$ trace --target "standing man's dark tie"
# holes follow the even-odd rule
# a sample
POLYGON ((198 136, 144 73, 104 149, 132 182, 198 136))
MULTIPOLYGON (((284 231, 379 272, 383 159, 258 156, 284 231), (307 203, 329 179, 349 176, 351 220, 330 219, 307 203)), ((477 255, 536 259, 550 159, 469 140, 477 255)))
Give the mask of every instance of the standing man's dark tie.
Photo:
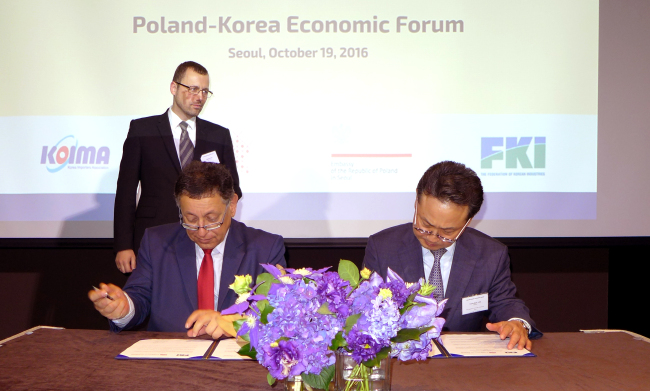
POLYGON ((188 125, 184 120, 179 124, 182 130, 180 139, 179 150, 179 158, 181 165, 182 170, 192 161, 194 152, 194 147, 191 141, 187 129, 188 125))
POLYGON ((434 263, 432 268, 428 279, 428 283, 435 286, 434 294, 434 298, 438 301, 444 300, 444 290, 440 264, 441 257, 448 251, 444 248, 437 250, 430 250, 434 257, 434 263))
POLYGON ((204 249, 204 255, 199 272, 197 285, 198 295, 198 309, 207 309, 214 310, 214 274, 213 259, 211 255, 212 249, 204 249))

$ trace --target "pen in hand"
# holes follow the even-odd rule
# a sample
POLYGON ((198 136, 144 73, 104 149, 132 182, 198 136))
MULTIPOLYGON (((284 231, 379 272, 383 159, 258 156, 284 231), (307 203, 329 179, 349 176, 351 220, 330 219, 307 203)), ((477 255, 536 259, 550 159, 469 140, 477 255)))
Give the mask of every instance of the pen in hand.
MULTIPOLYGON (((112 301, 116 300, 115 299, 111 297, 107 292, 106 294, 106 298, 112 301)), ((94 286, 92 286, 94 290, 98 292, 102 292, 101 290, 93 285, 94 286)))

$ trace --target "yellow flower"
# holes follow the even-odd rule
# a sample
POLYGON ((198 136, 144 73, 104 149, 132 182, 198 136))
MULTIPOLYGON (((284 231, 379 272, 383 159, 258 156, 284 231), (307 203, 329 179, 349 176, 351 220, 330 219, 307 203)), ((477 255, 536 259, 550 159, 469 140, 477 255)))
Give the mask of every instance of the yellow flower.
POLYGON ((310 271, 305 268, 301 268, 294 271, 294 274, 298 274, 304 276, 310 275, 311 273, 310 271))
POLYGON ((379 296, 380 296, 385 299, 390 298, 392 298, 392 294, 391 290, 386 288, 382 288, 381 290, 380 288, 379 296))
POLYGON ((372 272, 367 268, 364 267, 360 272, 360 275, 362 279, 369 279, 370 276, 372 272))
POLYGON ((270 347, 274 348, 279 346, 278 342, 276 340, 274 343, 273 341, 270 345, 270 347))
POLYGON ((417 293, 423 296, 428 296, 435 290, 435 286, 432 285, 427 282, 423 282, 419 291, 417 293))
POLYGON ((239 295, 249 292, 251 290, 250 286, 252 282, 252 278, 251 275, 236 275, 233 283, 229 285, 229 288, 235 291, 239 295))

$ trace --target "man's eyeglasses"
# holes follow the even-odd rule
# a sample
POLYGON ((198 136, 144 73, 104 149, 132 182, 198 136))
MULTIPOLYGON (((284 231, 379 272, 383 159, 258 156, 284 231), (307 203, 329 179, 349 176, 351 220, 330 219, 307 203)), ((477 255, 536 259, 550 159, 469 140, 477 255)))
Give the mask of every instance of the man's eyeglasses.
POLYGON ((471 220, 471 218, 467 221, 461 230, 458 234, 454 239, 450 239, 442 236, 432 231, 428 231, 418 227, 417 224, 417 200, 416 200, 414 217, 413 224, 413 228, 421 234, 426 235, 434 235, 444 243, 453 243, 457 241, 457 240, 464 231, 467 226, 471 220))
POLYGON ((184 84, 175 81, 175 83, 182 86, 187 88, 188 89, 190 94, 195 95, 201 94, 207 98, 210 98, 213 94, 212 92, 207 89, 201 89, 197 86, 188 86, 184 84))
POLYGON ((183 228, 193 231, 198 231, 201 227, 207 231, 215 230, 221 227, 225 220, 226 214, 228 213, 229 201, 226 205, 226 207, 223 218, 222 218, 221 222, 208 224, 203 226, 192 225, 184 222, 183 219, 182 213, 179 212, 180 222, 183 228))

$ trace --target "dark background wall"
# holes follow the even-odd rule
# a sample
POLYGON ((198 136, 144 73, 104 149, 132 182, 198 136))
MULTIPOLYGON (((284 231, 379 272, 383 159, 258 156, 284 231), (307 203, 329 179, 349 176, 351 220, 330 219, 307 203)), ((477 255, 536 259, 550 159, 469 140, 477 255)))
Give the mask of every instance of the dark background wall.
MULTIPOLYGON (((512 275, 520 297, 526 302, 541 331, 552 332, 599 328, 622 329, 650 336, 650 324, 642 321, 648 276, 650 272, 650 238, 545 239, 523 239, 510 238, 501 240, 510 247, 512 275)), ((74 328, 107 329, 107 321, 97 313, 86 296, 92 285, 109 282, 122 286, 127 279, 115 267, 111 240, 58 240, 0 239, 0 340, 36 325, 47 325, 74 328)), ((349 240, 310 241, 288 240, 286 257, 290 267, 323 267, 338 264, 339 259, 348 259, 360 265, 363 259, 365 239, 349 240)))

